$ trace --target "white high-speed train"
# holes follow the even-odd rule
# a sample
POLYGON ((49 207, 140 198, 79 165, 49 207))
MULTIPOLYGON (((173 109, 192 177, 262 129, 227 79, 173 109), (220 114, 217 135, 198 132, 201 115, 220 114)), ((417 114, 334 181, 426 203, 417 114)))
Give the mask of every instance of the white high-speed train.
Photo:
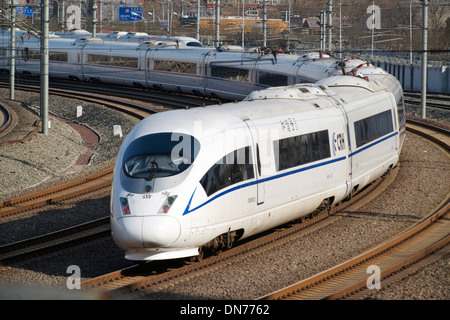
MULTIPOLYGON (((58 79, 71 79, 83 81, 130 86, 208 96, 225 100, 241 100, 253 91, 275 86, 284 86, 299 83, 311 83, 332 75, 341 75, 353 71, 365 77, 367 73, 386 74, 382 69, 368 65, 358 58, 341 62, 328 55, 314 54, 297 55, 277 54, 263 55, 259 53, 239 52, 218 49, 190 47, 160 40, 152 40, 139 43, 129 42, 106 41, 100 38, 64 39, 56 37, 49 39, 49 76, 58 79)), ((40 42, 37 38, 20 37, 16 44, 16 57, 15 68, 17 73, 32 76, 40 76, 40 42)), ((4 74, 10 73, 9 37, 0 35, 0 72, 4 74)))
POLYGON ((153 115, 140 122, 125 138, 115 165, 111 201, 111 218, 112 236, 117 245, 125 251, 125 258, 132 260, 162 260, 201 255, 205 251, 230 247, 233 242, 306 215, 319 208, 326 208, 345 199, 397 165, 406 127, 400 86, 385 73, 372 82, 351 75, 330 77, 313 84, 300 84, 273 88, 252 92, 244 101, 193 109, 170 111, 153 115))
MULTIPOLYGON (((97 33, 95 37, 106 41, 129 42, 135 42, 139 43, 147 41, 177 42, 180 45, 191 47, 204 47, 197 39, 191 37, 179 36, 172 36, 150 35, 146 33, 140 32, 127 32, 113 31, 109 33, 97 33)), ((71 31, 63 32, 55 32, 51 34, 57 36, 61 38, 73 39, 82 38, 89 38, 93 36, 92 33, 85 30, 80 30, 76 29, 71 31)))

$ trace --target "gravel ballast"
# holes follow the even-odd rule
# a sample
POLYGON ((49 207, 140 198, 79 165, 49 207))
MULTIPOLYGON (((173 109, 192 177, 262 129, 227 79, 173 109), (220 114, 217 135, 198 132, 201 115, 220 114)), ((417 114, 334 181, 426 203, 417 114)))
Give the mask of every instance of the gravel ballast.
MULTIPOLYGON (((400 171, 395 181, 380 197, 332 225, 279 248, 226 267, 216 272, 166 288, 162 292, 142 291, 123 298, 139 299, 253 299, 326 269, 374 246, 382 240, 394 235, 409 226, 438 204, 447 194, 450 189, 450 161, 439 148, 416 136, 408 133, 401 156, 400 171)), ((0 190, 0 200, 6 200, 42 187, 49 183, 69 181, 75 176, 83 176, 86 172, 113 165, 122 139, 113 135, 112 124, 121 124, 125 136, 138 121, 97 105, 51 96, 50 111, 66 119, 79 122, 96 132, 100 138, 89 166, 79 167, 73 165, 79 154, 85 151, 83 140, 76 131, 54 117, 48 138, 38 134, 25 144, 0 145, 0 169, 8 174, 0 177, 0 184, 8 187, 0 190), (76 107, 82 103, 85 113, 82 118, 76 118, 76 107)), ((22 283, 65 288, 68 277, 67 266, 79 265, 84 279, 130 265, 123 257, 123 252, 115 246, 109 237, 76 248, 68 249, 63 253, 8 266, 0 266, 0 281, 17 286, 22 283)), ((4 244, 89 219, 109 215, 109 194, 100 192, 91 198, 72 204, 58 205, 42 213, 29 213, 0 220, 0 244, 4 244)), ((450 258, 446 255, 436 263, 408 277, 402 282, 373 293, 371 299, 449 299, 449 282, 450 258)), ((39 102, 36 95, 16 92, 16 99, 32 107, 39 102)))

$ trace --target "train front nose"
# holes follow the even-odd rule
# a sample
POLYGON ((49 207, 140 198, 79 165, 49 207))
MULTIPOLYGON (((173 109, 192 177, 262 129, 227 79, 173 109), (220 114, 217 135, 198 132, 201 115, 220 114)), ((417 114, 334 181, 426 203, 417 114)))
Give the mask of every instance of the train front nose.
POLYGON ((111 224, 112 230, 112 237, 119 247, 124 248, 146 248, 165 247, 170 245, 176 241, 179 237, 181 232, 181 227, 177 219, 171 216, 130 216, 128 217, 122 217, 115 221, 111 224))

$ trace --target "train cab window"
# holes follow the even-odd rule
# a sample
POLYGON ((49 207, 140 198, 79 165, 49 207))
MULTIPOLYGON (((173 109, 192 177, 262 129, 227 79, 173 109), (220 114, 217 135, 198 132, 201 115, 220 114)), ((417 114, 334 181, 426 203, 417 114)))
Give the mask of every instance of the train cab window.
POLYGON ((254 178, 254 171, 251 156, 250 147, 244 147, 228 154, 215 163, 205 174, 200 181, 207 195, 209 196, 222 189, 245 180, 252 179, 254 178))
POLYGON ((284 75, 273 73, 263 72, 259 72, 258 82, 261 84, 271 86, 284 86, 288 85, 288 77, 284 75))
POLYGON ((324 130, 316 132, 295 136, 274 141, 275 163, 277 171, 283 170, 320 160, 328 158, 331 156, 329 139, 328 130, 324 130))
POLYGON ((203 45, 199 42, 192 41, 187 43, 186 42, 186 46, 195 47, 203 47, 203 45))
POLYGON ((135 140, 129 145, 124 154, 123 172, 130 178, 145 179, 149 181, 154 178, 158 178, 172 176, 180 173, 189 168, 194 161, 200 149, 200 144, 198 140, 190 135, 178 133, 157 133, 143 136, 135 140))
POLYGON ((211 76, 214 77, 223 78, 227 79, 232 80, 247 82, 249 81, 249 71, 250 70, 231 67, 214 65, 211 65, 211 76))
POLYGON ((380 113, 360 120, 355 122, 354 125, 356 143, 357 147, 362 146, 383 136, 389 133, 393 132, 392 114, 391 110, 387 110, 380 113))

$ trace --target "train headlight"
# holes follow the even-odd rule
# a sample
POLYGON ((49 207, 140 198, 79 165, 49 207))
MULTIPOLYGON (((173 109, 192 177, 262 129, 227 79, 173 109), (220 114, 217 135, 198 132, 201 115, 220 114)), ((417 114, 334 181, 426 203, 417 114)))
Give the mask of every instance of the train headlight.
POLYGON ((168 213, 168 212, 175 201, 177 197, 178 196, 170 196, 166 198, 166 199, 162 205, 158 212, 158 214, 163 214, 168 213))
POLYGON ((121 211, 123 215, 129 215, 131 213, 128 201, 128 199, 123 197, 120 197, 120 201, 121 211))

